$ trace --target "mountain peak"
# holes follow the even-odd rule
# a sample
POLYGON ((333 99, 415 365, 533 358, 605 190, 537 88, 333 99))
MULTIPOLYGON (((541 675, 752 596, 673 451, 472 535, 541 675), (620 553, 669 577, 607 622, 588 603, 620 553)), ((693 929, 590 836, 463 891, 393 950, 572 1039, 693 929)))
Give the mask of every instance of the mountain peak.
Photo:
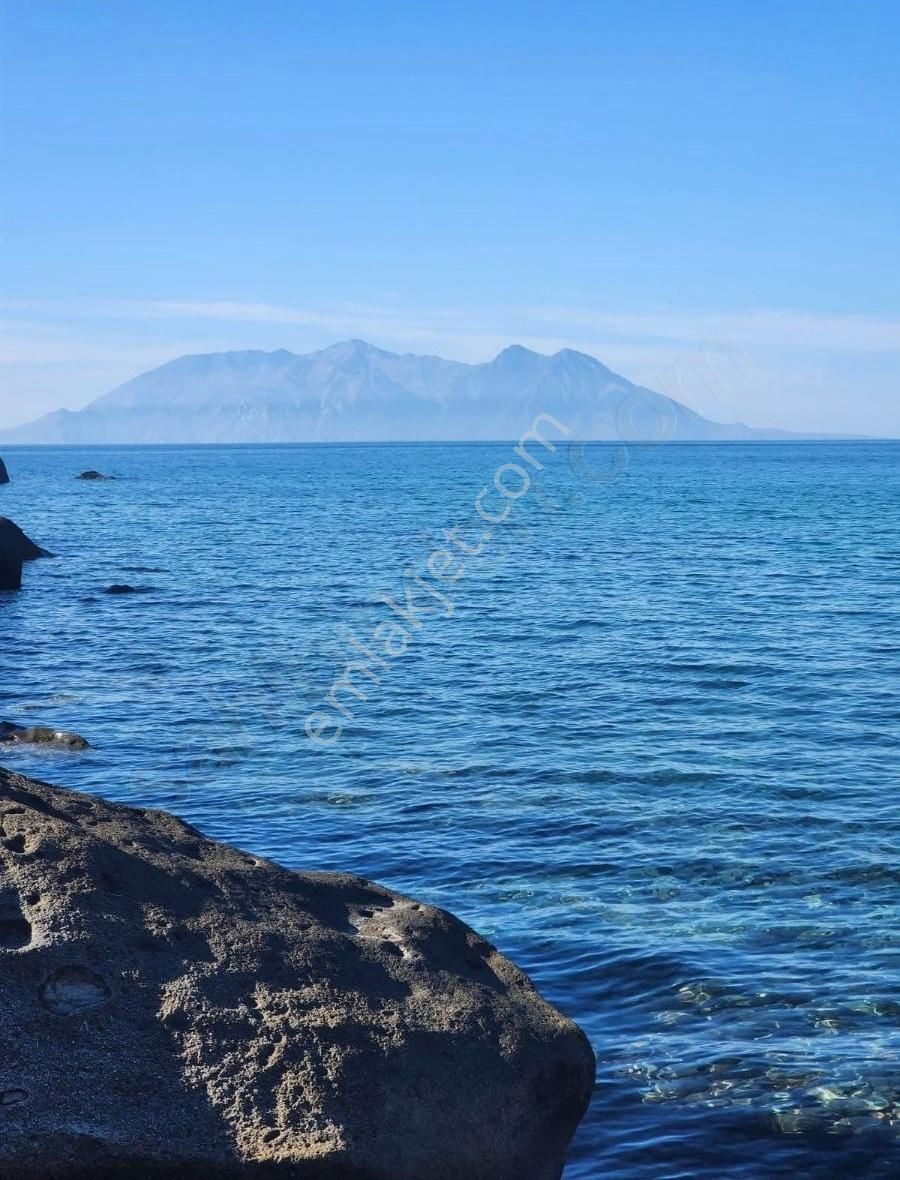
POLYGON ((512 344, 503 349, 489 364, 492 369, 509 374, 533 369, 536 364, 545 364, 548 358, 519 344, 512 344))
POLYGON ((378 356, 384 357, 394 355, 362 339, 354 338, 338 342, 319 351, 318 355, 338 359, 349 359, 353 358, 366 359, 378 356))
POLYGON ((563 359, 576 358, 580 360, 586 360, 594 364, 602 363, 595 358, 586 353, 568 347, 559 350, 552 355, 552 359, 563 359))
POLYGON ((554 353, 550 359, 555 367, 561 366, 570 371, 578 369, 590 372, 601 372, 608 374, 612 371, 595 357, 581 351, 569 348, 565 348, 554 353))

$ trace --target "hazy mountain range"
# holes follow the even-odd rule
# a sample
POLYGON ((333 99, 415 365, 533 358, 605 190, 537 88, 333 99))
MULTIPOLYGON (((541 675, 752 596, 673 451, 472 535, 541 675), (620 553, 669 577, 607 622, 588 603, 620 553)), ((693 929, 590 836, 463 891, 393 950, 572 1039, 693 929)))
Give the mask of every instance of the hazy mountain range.
POLYGON ((658 438, 709 441, 792 437, 782 432, 716 423, 665 396, 634 385, 589 355, 566 349, 548 357, 513 344, 488 363, 468 364, 431 356, 397 355, 355 339, 302 356, 286 351, 245 351, 183 356, 132 379, 77 412, 60 410, 18 428, 0 431, 1 442, 41 444, 272 443, 314 441, 508 440, 518 438, 538 413, 550 413, 581 438, 658 438))

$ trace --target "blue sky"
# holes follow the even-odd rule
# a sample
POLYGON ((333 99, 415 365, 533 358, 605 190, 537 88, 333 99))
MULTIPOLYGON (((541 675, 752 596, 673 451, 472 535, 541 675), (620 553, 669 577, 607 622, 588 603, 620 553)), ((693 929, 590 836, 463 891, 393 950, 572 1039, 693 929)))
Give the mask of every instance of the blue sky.
POLYGON ((181 353, 245 347, 312 349, 352 335, 398 349, 483 360, 514 340, 540 350, 579 346, 645 384, 709 337, 737 341, 755 364, 714 416, 765 425, 900 435, 900 84, 896 62, 900 8, 895 2, 717 4, 702 2, 563 3, 245 2, 123 4, 5 0, 0 40, 4 158, 0 426, 64 405, 76 408, 129 376, 181 353))

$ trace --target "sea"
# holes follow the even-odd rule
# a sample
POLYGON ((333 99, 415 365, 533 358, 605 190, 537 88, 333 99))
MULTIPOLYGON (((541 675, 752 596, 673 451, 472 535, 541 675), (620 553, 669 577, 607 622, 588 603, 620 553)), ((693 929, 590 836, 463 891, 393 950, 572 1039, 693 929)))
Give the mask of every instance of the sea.
POLYGON ((585 1028, 598 1056, 596 1094, 571 1148, 565 1180, 754 1180, 770 1178, 897 1180, 900 1167, 900 442, 571 445, 559 437, 553 445, 482 444, 3 449, 14 482, 0 490, 0 509, 56 557, 27 566, 23 593, 0 595, 0 719, 74 729, 93 744, 86 754, 4 748, 3 764, 33 776, 123 802, 171 810, 206 832, 297 869, 353 871, 456 913, 528 972, 545 996, 585 1028), (88 467, 116 477, 92 483, 73 478, 88 467), (107 595, 112 584, 131 584, 135 594, 107 595))

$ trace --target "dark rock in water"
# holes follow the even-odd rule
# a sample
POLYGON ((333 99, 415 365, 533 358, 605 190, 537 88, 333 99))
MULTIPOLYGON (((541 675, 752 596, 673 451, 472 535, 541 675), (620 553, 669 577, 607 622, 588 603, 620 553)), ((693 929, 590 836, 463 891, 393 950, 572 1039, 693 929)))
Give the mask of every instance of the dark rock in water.
POLYGON ((44 726, 25 727, 4 720, 0 725, 0 744, 22 744, 45 745, 72 750, 90 750, 90 744, 82 737, 76 734, 44 726))
POLYGON ((0 485, 8 484, 10 480, 6 466, 2 458, 0 458, 0 485))
POLYGON ((138 589, 128 584, 115 584, 106 588, 104 592, 109 595, 126 595, 140 593, 138 589))
POLYGON ((94 470, 90 470, 83 472, 76 477, 78 480, 89 481, 104 481, 113 479, 114 477, 106 475, 94 470))
POLYGON ((15 523, 4 517, 0 517, 0 591, 19 590, 22 584, 22 567, 24 562, 51 555, 42 549, 33 542, 26 535, 15 523))
POLYGON ((4 546, 0 543, 0 591, 13 591, 21 589, 22 581, 22 570, 23 564, 21 558, 12 553, 8 552, 4 546))
POLYGON ((36 545, 14 522, 4 517, 0 517, 0 553, 4 553, 15 558, 22 562, 32 561, 43 557, 51 557, 50 553, 36 545))
POLYGON ((526 977, 482 938, 450 915, 351 875, 292 872, 213 841, 166 813, 114 806, 97 798, 48 787, 0 770, 0 865, 3 871, 5 969, 0 972, 0 1011, 7 1014, 2 1086, 18 1097, 3 1105, 0 1174, 7 1180, 53 1177, 263 1177, 301 1180, 557 1180, 569 1140, 586 1107, 594 1078, 594 1057, 583 1033, 542 999, 526 977))

